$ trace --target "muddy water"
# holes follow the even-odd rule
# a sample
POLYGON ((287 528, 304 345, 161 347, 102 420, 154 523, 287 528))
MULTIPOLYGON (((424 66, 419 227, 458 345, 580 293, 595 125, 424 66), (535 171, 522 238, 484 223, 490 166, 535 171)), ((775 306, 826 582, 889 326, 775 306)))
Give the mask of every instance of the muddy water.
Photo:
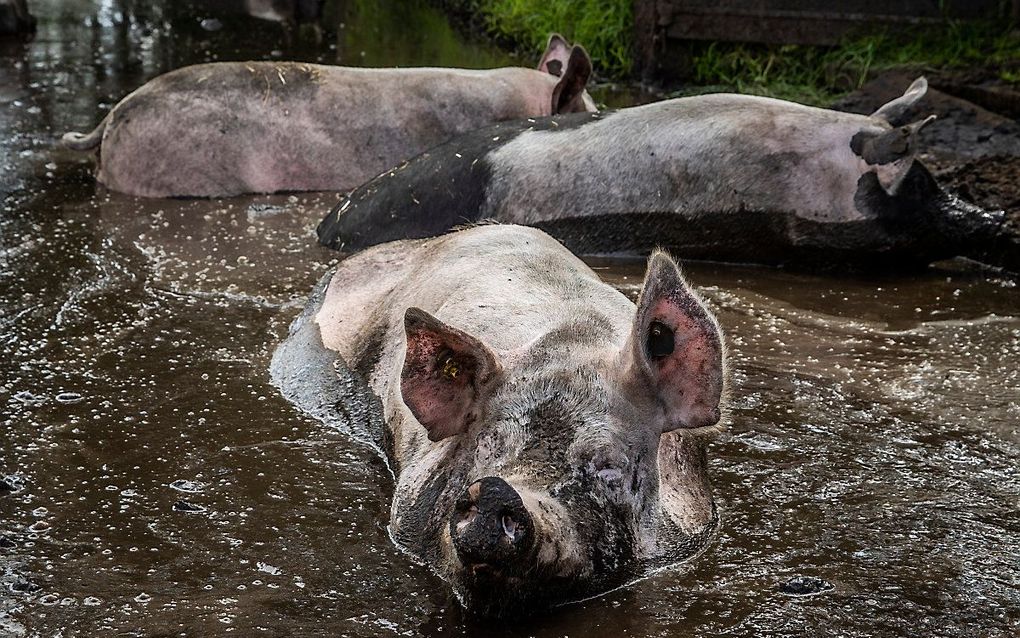
MULTIPOLYGON (((268 359, 310 289, 334 258, 311 242, 313 227, 332 198, 308 195, 241 198, 225 202, 136 200, 96 189, 84 161, 51 145, 64 130, 89 128, 120 96, 160 71, 204 59, 289 58, 371 64, 497 65, 508 60, 500 51, 458 37, 440 15, 417 3, 326 4, 321 30, 229 15, 228 10, 189 10, 187 3, 39 0, 40 32, 33 43, 0 51, 0 421, 0 636, 186 635, 663 636, 695 635, 1012 636, 1020 629, 1020 295, 1013 282, 947 270, 869 280, 834 279, 760 269, 691 264, 689 270, 727 330, 732 366, 730 433, 710 450, 712 475, 722 514, 722 528, 707 552, 693 561, 618 591, 523 624, 481 622, 465 617, 443 583, 393 548, 385 531, 392 482, 374 453, 296 411, 269 383, 268 359), (797 581, 820 593, 798 597, 797 581)), ((642 271, 640 262, 592 261, 609 282, 635 295, 642 271)))

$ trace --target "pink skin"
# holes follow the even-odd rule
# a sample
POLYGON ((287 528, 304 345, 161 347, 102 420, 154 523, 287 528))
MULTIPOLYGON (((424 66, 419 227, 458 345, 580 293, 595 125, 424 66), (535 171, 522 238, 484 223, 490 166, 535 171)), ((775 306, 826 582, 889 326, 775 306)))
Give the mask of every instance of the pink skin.
POLYGON ((724 390, 723 344, 717 323, 663 252, 653 255, 637 307, 544 233, 530 228, 491 225, 468 229, 430 240, 414 240, 381 245, 353 256, 339 266, 313 319, 323 346, 357 367, 368 342, 374 345, 366 381, 382 401, 397 478, 390 528, 395 540, 412 548, 431 545, 422 535, 436 538, 436 555, 421 556, 457 585, 469 575, 454 549, 448 525, 454 500, 472 481, 488 476, 500 476, 520 495, 534 525, 536 573, 581 580, 592 576, 594 548, 578 515, 550 493, 549 484, 562 478, 517 463, 531 442, 556 439, 555 421, 521 421, 533 405, 559 395, 583 427, 556 452, 555 472, 569 476, 573 468, 603 468, 600 480, 625 482, 636 471, 644 490, 605 498, 620 498, 633 547, 625 549, 642 560, 670 554, 673 529, 693 536, 710 528, 714 515, 704 459, 704 442, 717 433, 724 390), (655 321, 670 329, 676 347, 653 355, 649 350, 649 328, 655 321), (438 498, 430 487, 434 479, 456 467, 462 483, 448 483, 438 498), (418 510, 422 498, 437 498, 435 503, 418 510), (428 511, 431 519, 424 521, 412 511, 428 511))
POLYGON ((499 121, 547 115, 559 111, 594 109, 583 88, 592 68, 581 47, 566 48, 563 39, 553 38, 540 65, 562 71, 562 78, 542 70, 519 68, 476 70, 428 68, 388 69, 361 69, 286 62, 226 62, 185 67, 156 78, 123 99, 91 134, 68 133, 62 140, 67 147, 83 151, 101 145, 97 179, 107 187, 128 194, 151 197, 212 197, 284 191, 348 190, 411 157, 455 135, 499 121), (563 86, 578 87, 582 90, 563 99, 563 86))

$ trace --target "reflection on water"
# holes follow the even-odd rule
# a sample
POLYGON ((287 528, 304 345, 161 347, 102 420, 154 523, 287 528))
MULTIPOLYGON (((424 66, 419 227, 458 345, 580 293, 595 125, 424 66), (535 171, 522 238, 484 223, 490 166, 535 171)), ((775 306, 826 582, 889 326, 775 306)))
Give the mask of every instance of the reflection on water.
MULTIPOLYGON (((315 195, 242 198, 225 202, 137 200, 97 191, 82 159, 51 146, 60 132, 91 127, 120 96, 162 70, 201 60, 280 56, 350 63, 491 65, 506 59, 491 47, 463 42, 436 13, 413 1, 398 15, 370 2, 325 3, 320 42, 306 24, 293 26, 195 9, 196 3, 50 1, 34 3, 42 24, 35 42, 3 48, 0 69, 0 338, 4 354, 0 368, 0 635, 229 635, 534 635, 538 636, 851 635, 1013 636, 1020 620, 1020 428, 1020 295, 1012 282, 934 271, 917 277, 841 280, 749 268, 691 264, 689 271, 728 332, 732 368, 730 434, 710 450, 712 475, 723 518, 719 537, 696 562, 520 626, 498 628, 464 617, 443 584, 394 548, 385 532, 392 479, 373 452, 300 414, 269 385, 268 362, 273 348, 334 255, 310 242, 314 225, 332 197, 315 195), (792 596, 779 589, 797 576, 819 578, 834 587, 813 596, 792 596), (201 20, 220 19, 223 28, 208 32, 201 20)), ((640 262, 592 261, 607 280, 633 296, 641 280, 640 262)))

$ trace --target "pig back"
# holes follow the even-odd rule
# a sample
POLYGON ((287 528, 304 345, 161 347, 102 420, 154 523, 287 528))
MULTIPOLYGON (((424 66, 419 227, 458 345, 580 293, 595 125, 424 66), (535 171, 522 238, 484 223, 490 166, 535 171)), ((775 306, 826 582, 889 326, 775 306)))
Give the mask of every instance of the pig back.
POLYGON ((107 186, 128 193, 147 196, 222 196, 242 193, 296 190, 345 190, 456 134, 505 119, 523 117, 547 104, 540 95, 551 93, 555 78, 534 70, 512 68, 481 71, 450 69, 360 69, 289 62, 236 62, 191 66, 160 76, 125 99, 114 110, 103 141, 100 178, 107 186))

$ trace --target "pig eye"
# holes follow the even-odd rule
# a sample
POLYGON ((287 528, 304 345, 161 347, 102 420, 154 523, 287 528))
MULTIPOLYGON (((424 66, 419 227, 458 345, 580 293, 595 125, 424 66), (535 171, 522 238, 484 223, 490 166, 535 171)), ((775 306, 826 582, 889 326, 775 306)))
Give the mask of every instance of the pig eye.
POLYGON ((674 352, 675 346, 674 332, 664 324, 654 320, 650 325, 646 342, 646 349, 649 356, 654 359, 659 359, 668 356, 674 352))

